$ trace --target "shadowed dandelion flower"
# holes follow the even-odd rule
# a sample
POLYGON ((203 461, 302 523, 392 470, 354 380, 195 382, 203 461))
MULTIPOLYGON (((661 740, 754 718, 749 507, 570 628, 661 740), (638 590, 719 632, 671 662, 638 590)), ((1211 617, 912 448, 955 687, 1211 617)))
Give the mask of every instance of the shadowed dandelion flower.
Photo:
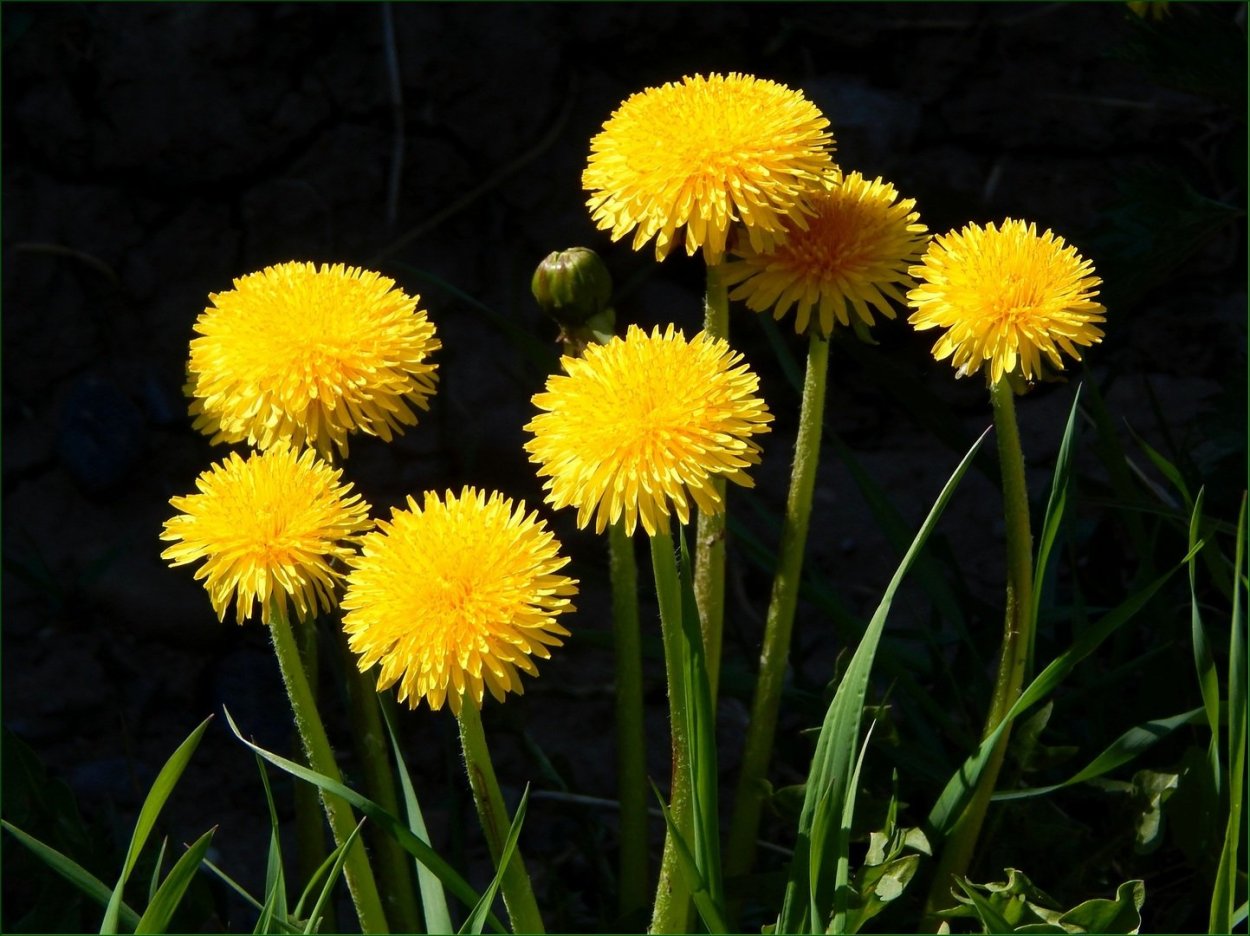
POLYGON ((388 278, 361 268, 291 261, 236 279, 232 290, 210 295, 211 305, 198 317, 191 345, 188 392, 196 428, 213 435, 213 442, 245 442, 264 449, 283 439, 298 447, 310 444, 328 456, 331 444, 346 456, 348 433, 357 430, 386 439, 417 421, 413 406, 426 410, 438 375, 428 357, 441 346, 424 311, 388 278))
POLYGON ((745 300, 748 307, 757 312, 771 310, 778 321, 794 306, 796 332, 805 332, 815 311, 821 335, 831 335, 835 320, 845 327, 851 324, 851 310, 864 327, 874 324, 871 306, 890 319, 896 315, 886 296, 903 304, 906 300, 898 287, 909 287, 908 265, 918 260, 928 238, 911 199, 900 201, 893 186, 879 179, 868 181, 855 171, 844 177, 836 169, 823 177, 820 191, 807 202, 813 213, 804 230, 787 221, 788 237, 770 253, 760 253, 747 242, 733 248, 742 259, 728 264, 723 272, 727 285, 739 284, 729 298, 745 300))
POLYGON ((636 228, 632 246, 636 251, 654 236, 657 260, 663 260, 673 245, 676 230, 684 225, 687 255, 701 247, 709 266, 721 261, 731 223, 742 220, 753 245, 762 252, 784 233, 783 216, 802 209, 802 202, 822 172, 831 167, 832 135, 824 129, 830 124, 803 94, 771 81, 734 73, 689 77, 632 95, 618 108, 591 142, 591 156, 582 177, 593 219, 600 229, 610 230, 614 241, 636 228))
POLYGON ((576 581, 557 572, 569 561, 559 555, 559 544, 534 513, 495 492, 488 495, 468 486, 458 497, 448 490, 444 501, 431 491, 424 494, 424 509, 409 496, 407 509, 393 509, 390 522, 378 521, 379 530, 364 537, 361 554, 353 558, 342 605, 346 612, 343 625, 362 672, 380 662, 379 692, 398 682, 400 699, 415 708, 423 697, 436 710, 447 700, 458 715, 465 697, 480 709, 485 688, 500 702, 506 692, 524 692, 518 669, 537 676, 531 656, 549 659, 548 646, 559 646, 569 632, 555 622, 558 615, 574 609, 568 597, 577 594, 576 581))
POLYGON ((200 475, 196 482, 199 493, 171 498, 170 504, 180 513, 166 521, 160 539, 175 542, 160 554, 175 567, 205 558, 194 579, 203 581, 220 621, 234 596, 237 620, 241 624, 252 614, 253 601, 260 601, 263 622, 271 619, 270 594, 275 595, 284 609, 289 596, 301 621, 335 607, 333 591, 341 575, 331 567, 332 561, 354 555, 352 547, 373 524, 368 517, 369 507, 358 494, 350 494, 352 484, 340 484, 341 470, 333 469, 309 450, 298 453, 282 444, 262 453, 252 453, 245 462, 236 452, 200 475))
POLYGON ((578 509, 578 525, 585 528, 594 514, 597 532, 624 516, 627 533, 632 535, 639 517, 648 535, 667 530, 671 511, 683 525, 689 521, 691 497, 701 511, 715 514, 724 508, 711 480, 718 474, 748 488, 753 482, 744 469, 759 462, 760 446, 750 437, 767 431, 772 417, 763 400, 756 395, 758 380, 726 342, 699 333, 689 342, 670 324, 662 336, 657 327, 650 335, 631 325, 625 338, 587 347, 582 359, 562 358, 567 375, 553 375, 532 402, 543 411, 524 428, 535 435, 525 446, 547 480, 548 500, 557 508, 572 505, 578 509))
POLYGON ((909 304, 916 309, 908 320, 916 329, 947 328, 932 350, 937 361, 950 357, 961 378, 988 364, 992 383, 1017 370, 1030 381, 1041 375, 1043 355, 1058 370, 1063 367, 1060 351, 1080 361, 1078 347, 1100 342, 1103 332, 1094 324, 1105 321, 1105 307, 1094 300, 1101 280, 1093 274, 1093 266, 1050 230, 1039 236, 1035 224, 1007 218, 1000 227, 969 224, 961 231, 940 235, 932 241, 920 264, 909 271, 920 284, 908 293, 909 304))

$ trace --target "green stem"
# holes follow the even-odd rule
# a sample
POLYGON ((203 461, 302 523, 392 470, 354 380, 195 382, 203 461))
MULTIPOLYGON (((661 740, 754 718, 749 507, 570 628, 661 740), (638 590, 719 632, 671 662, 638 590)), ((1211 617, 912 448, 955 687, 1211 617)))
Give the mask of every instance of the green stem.
MULTIPOLYGON (((1024 462, 1014 407, 1014 392, 1005 377, 990 388, 1003 484, 1007 560, 1006 614, 998 672, 982 738, 986 737, 998 726, 1020 694, 1027 673, 1035 623, 1032 616, 1033 555, 1024 462)), ((928 922, 935 926, 940 922, 932 913, 953 905, 953 877, 968 871, 1011 735, 1009 724, 995 746, 967 806, 951 830, 941 854, 927 902, 928 922)))
POLYGON ((829 340, 812 328, 810 333, 806 370, 792 472, 780 542, 777 571, 774 578, 762 646, 759 673, 747 735, 728 844, 726 875, 733 876, 748 874, 754 860, 756 836, 762 809, 764 785, 773 747, 779 704, 789 653, 819 457, 829 358, 829 340))
POLYGON ((648 880, 647 787, 645 768, 645 737, 643 717, 642 658, 637 592, 637 570, 632 539, 625 532, 623 522, 617 522, 609 528, 609 551, 613 601, 613 620, 616 668, 616 706, 619 798, 620 802, 619 912, 622 917, 646 905, 648 880))
MULTIPOLYGON (((457 717, 466 767, 476 807, 492 858, 498 868, 511 823, 511 818, 505 806, 489 754, 479 711, 470 699, 464 699, 457 717)), ((518 847, 513 853, 502 878, 501 889, 514 933, 545 933, 544 926, 521 853, 518 847)))
MULTIPOLYGON (((296 783, 293 790, 295 831, 299 880, 303 882, 309 881, 321 865, 326 855, 324 827, 318 787, 307 783, 296 783)), ((297 622, 294 628, 302 665, 315 706, 318 692, 318 658, 317 629, 314 622, 304 624, 297 622)), ((328 932, 334 931, 333 907, 327 903, 325 925, 328 932)))
MULTIPOLYGON (((672 776, 670 792, 670 812, 675 825, 687 843, 692 842, 692 823, 690 743, 687 733, 686 695, 681 664, 682 612, 681 594, 672 538, 667 532, 649 538, 661 620, 670 707, 672 757, 672 776)), ((690 889, 680 869, 676 844, 672 835, 666 832, 650 932, 658 934, 690 932, 692 902, 690 889)))
MULTIPOLYGON (((711 481, 722 505, 720 513, 708 515, 700 512, 697 520, 696 549, 694 562, 693 583, 702 628, 713 709, 717 698, 723 632, 724 606, 726 503, 726 485, 723 478, 716 477, 711 481)), ((720 264, 707 266, 704 331, 710 337, 727 339, 729 327, 727 289, 720 264)))
MULTIPOLYGON (((346 676, 349 712, 353 743, 363 770, 365 787, 370 797, 394 816, 401 815, 388 748, 389 742, 381 720, 374 673, 361 673, 347 643, 346 636, 340 629, 340 650, 343 656, 346 676)), ((378 867, 379 882, 385 897, 385 907, 388 918, 398 932, 414 933, 420 931, 420 917, 411 870, 411 859, 394 838, 375 826, 371 838, 378 867)))
MULTIPOLYGON (((307 761, 313 769, 340 784, 342 778, 314 701, 299 655, 299 651, 282 603, 275 597, 271 597, 271 636, 307 761)), ((363 933, 388 933, 388 926, 363 842, 358 839, 349 852, 344 867, 344 873, 363 933)), ((335 842, 340 846, 351 836, 356 824, 349 805, 338 797, 323 792, 322 799, 335 842)))

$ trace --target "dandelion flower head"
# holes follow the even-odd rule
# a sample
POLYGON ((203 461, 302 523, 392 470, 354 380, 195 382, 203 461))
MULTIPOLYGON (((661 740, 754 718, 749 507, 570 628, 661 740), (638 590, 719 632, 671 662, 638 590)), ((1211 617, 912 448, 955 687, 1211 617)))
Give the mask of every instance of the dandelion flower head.
POLYGON ((618 108, 591 142, 591 154, 582 178, 594 222, 616 240, 634 230, 632 247, 637 250, 654 237, 657 260, 663 260, 673 246, 679 228, 685 227, 685 249, 689 256, 701 247, 708 265, 721 262, 732 223, 742 221, 752 244, 762 251, 785 233, 784 217, 804 210, 803 202, 823 171, 831 167, 833 143, 828 121, 802 93, 772 81, 734 73, 688 77, 634 94, 618 108))
POLYGON ((341 264, 316 266, 309 262, 288 262, 236 279, 232 290, 210 295, 210 303, 194 324, 198 336, 191 341, 188 391, 196 428, 213 435, 213 441, 242 442, 264 449, 283 439, 298 448, 308 444, 328 456, 331 445, 346 456, 348 434, 357 430, 386 439, 417 421, 413 408, 428 409, 428 398, 435 392, 436 368, 428 359, 441 345, 425 312, 386 276, 341 264))
POLYGON ((282 444, 261 453, 252 452, 246 461, 236 453, 202 473, 196 481, 198 493, 173 497, 169 503, 179 512, 165 523, 160 539, 174 543, 160 554, 174 567, 205 559, 194 578, 203 581, 219 620, 223 620, 233 597, 239 624, 251 616, 254 602, 259 601, 263 622, 270 623, 272 595, 285 613, 288 598, 302 621, 335 607, 334 589, 341 576, 331 564, 354 554, 353 546, 373 524, 368 515, 369 505, 340 480, 341 472, 317 458, 310 448, 300 453, 282 444))
POLYGON ((919 330, 938 327, 947 329, 932 348, 936 360, 950 359, 962 377, 987 367, 992 384, 1017 370, 1030 381, 1042 375, 1042 358, 1059 370, 1063 367, 1060 351, 1080 361, 1078 346, 1089 346, 1100 341, 1103 334, 1096 324, 1105 321, 1105 307, 1095 300, 1101 280, 1094 275, 1092 263, 1048 229, 1039 236, 1035 224, 1007 218, 1000 227, 969 224, 961 231, 940 235, 931 242, 920 264, 909 270, 919 285, 908 293, 909 304, 915 309, 908 321, 919 330))
POLYGON ((379 691, 399 683, 399 698, 415 708, 423 697, 434 710, 447 701, 457 715, 466 699, 480 709, 486 689, 500 702, 507 692, 523 693, 519 671, 538 675, 531 657, 550 658, 548 646, 558 646, 569 632, 555 621, 558 615, 574 609, 569 598, 577 593, 576 581, 558 572, 569 561, 559 555, 560 545, 533 512, 496 492, 488 495, 469 486, 458 496, 448 490, 444 499, 428 491, 421 507, 410 495, 407 508, 392 509, 392 519, 364 538, 360 555, 353 557, 342 607, 346 610, 343 625, 362 672, 380 663, 379 691))
POLYGON ((650 335, 631 325, 625 337, 587 348, 583 357, 562 359, 567 375, 553 375, 532 402, 542 411, 525 428, 535 436, 524 445, 546 480, 547 499, 556 507, 576 506, 578 527, 586 527, 593 515, 597 532, 624 517, 625 529, 631 536, 639 519, 649 536, 668 529, 673 512, 682 524, 689 522, 691 501, 707 514, 724 509, 712 481, 717 475, 749 488, 753 482, 745 470, 759 461, 760 448, 752 436, 768 431, 772 416, 757 393, 758 379, 725 341, 699 333, 689 341, 670 324, 662 335, 657 327, 650 335))
POLYGON ((758 312, 771 311, 778 320, 794 307, 796 332, 805 332, 814 316, 821 335, 831 335, 835 322, 848 327, 852 315, 865 327, 875 323, 870 306, 889 318, 896 317, 889 299, 905 304, 904 291, 912 282, 906 270, 919 259, 928 238, 911 199, 899 201, 895 187, 878 179, 870 181, 855 171, 846 176, 834 169, 823 178, 819 192, 808 202, 813 213, 803 229, 789 221, 787 238, 770 252, 759 252, 748 243, 737 244, 733 250, 741 259, 727 264, 724 275, 727 284, 738 284, 729 296, 758 312))

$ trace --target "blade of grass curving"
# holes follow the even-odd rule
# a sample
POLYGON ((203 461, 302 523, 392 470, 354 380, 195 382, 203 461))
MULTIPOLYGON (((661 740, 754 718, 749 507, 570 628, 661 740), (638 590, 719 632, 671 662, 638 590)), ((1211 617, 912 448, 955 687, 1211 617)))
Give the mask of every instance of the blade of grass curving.
MULTIPOLYGON (((52 869, 70 882, 89 898, 106 907, 111 903, 113 890, 68 856, 36 839, 6 820, 0 820, 0 825, 10 833, 52 869)), ((126 902, 120 902, 118 910, 119 922, 132 931, 141 917, 126 902)))
POLYGON ((1231 920, 1231 926, 1235 927, 1245 922, 1250 915, 1250 901, 1246 901, 1241 904, 1234 913, 1231 920))
POLYGON ((527 809, 530 787, 527 783, 501 850, 496 873, 489 886, 458 932, 458 936, 480 936, 488 911, 500 888, 513 856, 516 850, 527 809))
MULTIPOLYGON (((1051 552, 1058 535, 1066 505, 1071 472, 1071 460, 1076 423, 1083 385, 1078 385, 1074 394, 1068 418, 1057 455, 1051 490, 1037 539, 1032 594, 1032 620, 1038 621, 1044 581, 1048 569, 1051 552)), ((1030 644, 1026 672, 1031 672, 1035 648, 1030 644)), ((1036 627, 1030 636, 1036 637, 1036 627)))
MULTIPOLYGON (((777 927, 777 933, 796 933, 801 931, 810 905, 807 895, 814 892, 816 906, 833 906, 836 867, 844 857, 841 853, 824 856, 820 862, 820 875, 813 875, 811 866, 812 826, 816 808, 822 797, 829 796, 832 807, 840 816, 848 796, 851 759, 857 753, 861 718, 874 658, 894 596, 988 434, 987 428, 970 448, 942 490, 891 580, 851 660, 828 709, 821 729, 806 786, 798 830, 798 839, 777 927)), ((827 845, 840 850, 846 844, 841 835, 828 837, 827 845)))
POLYGON ((136 822, 121 873, 106 909, 100 930, 102 934, 116 932, 123 892, 140 854, 164 805, 198 745, 212 717, 208 716, 181 744, 164 764, 145 799, 136 822))
MULTIPOLYGON (((1211 788, 1218 797, 1223 781, 1220 760, 1220 691, 1218 675, 1212 650, 1201 614, 1197 590, 1197 561, 1194 557, 1188 564, 1188 571, 1191 600, 1191 630, 1194 660, 1200 692, 1211 734, 1207 757, 1211 778, 1211 788)), ((1188 531, 1188 540, 1191 550, 1199 538, 1205 489, 1201 487, 1192 505, 1192 513, 1188 531)))
POLYGON ((135 929, 135 934, 164 933, 185 892, 198 870, 216 831, 215 827, 205 833, 190 846, 174 865, 154 895, 135 929))
POLYGON ((693 584, 693 566, 683 531, 679 531, 680 571, 682 598, 682 621, 681 666, 685 669, 684 690, 686 697, 687 732, 691 753, 692 815, 696 865, 707 887, 711 901, 719 908, 724 906, 724 895, 719 834, 718 761, 715 734, 715 709, 711 697, 711 687, 693 584))
POLYGON ((1246 583, 1247 502, 1244 492, 1239 513, 1233 572, 1233 594, 1229 658, 1228 714, 1228 770, 1227 781, 1229 812, 1212 898, 1209 933, 1231 932, 1239 914, 1244 920, 1244 908, 1234 912, 1245 780, 1247 745, 1247 694, 1246 677, 1247 655, 1242 591, 1246 583))
POLYGON ((1178 728, 1205 721, 1205 711, 1202 706, 1169 718, 1152 720, 1129 729, 1086 766, 1066 780, 1052 785, 994 793, 992 800, 996 802, 1016 800, 1044 795, 1060 789, 1101 777, 1116 768, 1130 762, 1146 750, 1169 735, 1178 728))
POLYGON ((311 909, 303 932, 307 934, 315 932, 336 884, 341 876, 351 847, 359 836, 365 821, 363 816, 345 841, 333 851, 327 860, 332 859, 332 865, 316 901, 311 909))
MULTIPOLYGON (((431 870, 451 893, 470 907, 475 906, 480 897, 460 875, 427 844, 415 836, 394 816, 377 804, 353 790, 319 773, 264 749, 244 738, 228 710, 224 710, 230 729, 241 742, 268 761, 288 773, 313 784, 325 791, 338 796, 372 820, 398 841, 401 846, 431 870)), ((505 929, 493 914, 487 920, 500 933, 505 929)))
POLYGON ((161 878, 161 872, 167 848, 168 841, 168 837, 162 837, 161 846, 157 856, 149 884, 148 901, 150 903, 159 887, 161 878))
MULTIPOLYGON (((379 695, 379 703, 399 774, 400 784, 410 831, 420 840, 429 845, 429 838, 415 790, 405 763, 395 730, 393 713, 379 695)), ((424 919, 427 933, 452 933, 452 924, 444 890, 437 876, 417 860, 416 868, 424 919)))
POLYGON ((1160 453, 1146 442, 1132 427, 1128 425, 1128 429, 1134 440, 1157 470, 1165 477, 1181 496, 1186 510, 1192 510, 1194 500, 1179 469, 1160 453))
POLYGON ((1160 588, 1188 562, 1203 543, 1199 542, 1178 564, 1082 631, 1069 649, 1053 660, 1026 688, 997 727, 981 741, 978 747, 953 774, 929 813, 923 830, 935 847, 948 833, 951 826, 958 817, 972 792, 993 748, 1005 727, 1023 712, 1048 696, 1081 660, 1085 659, 1106 639, 1140 611, 1160 588))
POLYGON ((672 816, 671 810, 653 781, 651 785, 675 848, 678 860, 678 867, 685 878, 687 887, 692 896, 692 900, 698 913, 709 933, 720 934, 731 932, 725 921, 723 910, 711 899, 707 883, 699 872, 695 858, 672 816))
POLYGON ((340 852, 345 853, 341 847, 336 847, 331 853, 327 855, 309 877, 291 914, 291 918, 298 919, 304 919, 304 908, 308 901, 319 886, 324 886, 323 880, 330 871, 338 859, 340 852))
MULTIPOLYGON (((837 833, 838 837, 834 852, 837 856, 838 865, 835 870, 834 906, 831 924, 827 929, 812 928, 815 933, 826 932, 836 934, 846 933, 850 894, 849 847, 860 774, 873 732, 878 722, 874 719, 867 729, 847 790, 837 833)), ((813 852, 825 850, 825 842, 813 834, 812 842, 813 852)), ((823 921, 817 912, 818 908, 813 907, 812 921, 823 921)))
POLYGON ((266 896, 265 909, 257 923, 257 932, 269 932, 270 921, 275 918, 284 922, 289 917, 286 896, 286 886, 281 849, 278 815, 263 760, 259 755, 255 755, 269 814, 271 830, 267 860, 265 887, 266 896))

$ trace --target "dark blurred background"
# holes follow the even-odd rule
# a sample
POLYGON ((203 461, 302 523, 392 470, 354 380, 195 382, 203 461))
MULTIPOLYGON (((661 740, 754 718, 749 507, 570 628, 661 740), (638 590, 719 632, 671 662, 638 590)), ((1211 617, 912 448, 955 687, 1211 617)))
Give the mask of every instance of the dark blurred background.
MULTIPOLYGON (((262 790, 252 758, 223 725, 222 705, 264 746, 290 749, 289 713, 263 627, 218 623, 190 570, 165 567, 157 537, 171 496, 191 491, 196 475, 225 453, 191 430, 181 389, 194 318, 235 277, 290 259, 376 267, 423 301, 442 338, 440 390, 423 422, 393 444, 355 437, 345 471, 381 515, 410 493, 475 483, 538 503, 542 494, 521 448, 532 395, 555 366, 554 330, 529 296, 531 270, 550 251, 579 244, 599 250, 616 277, 618 323, 700 325, 702 262, 675 254, 661 265, 592 229, 579 181, 593 134, 628 94, 695 72, 743 71, 801 88, 831 120, 840 165, 892 181, 934 232, 1014 216, 1053 228, 1093 261, 1104 282, 1107 339, 1086 355, 1115 431, 1142 471, 1141 497, 1167 485, 1136 446, 1130 428, 1207 486, 1208 511, 1233 522, 1246 471, 1245 5, 1173 3, 1164 19, 1140 20, 1123 4, 395 4, 3 4, 3 633, 4 815, 113 882, 137 808, 161 763, 202 718, 218 714, 162 820, 173 850, 218 824, 212 859, 256 894, 262 886, 267 831, 262 790)), ((991 421, 984 386, 930 360, 931 340, 897 321, 876 328, 879 347, 835 343, 827 425, 805 592, 774 778, 779 786, 803 779, 812 744, 798 732, 818 723, 848 633, 873 610, 899 556, 838 448, 844 444, 913 532, 968 443, 991 421)), ((530 780, 538 790, 522 841, 551 927, 566 930, 619 926, 613 892, 615 813, 550 794, 615 795, 606 563, 601 540, 548 513, 583 584, 573 637, 519 697, 485 711, 499 772, 511 796, 530 780)), ((803 352, 787 321, 770 333, 751 312, 734 310, 731 337, 757 371, 777 420, 753 495, 736 493, 721 735, 724 799, 731 796, 760 637, 798 403, 782 362, 803 352)), ((916 682, 975 735, 1001 619, 1002 531, 992 455, 953 502, 936 546, 981 658, 950 648, 945 676, 922 651, 916 682)), ((487 872, 455 751, 451 715, 422 710, 404 722, 405 745, 437 846, 484 886, 487 872)), ((1093 604, 1119 601, 1139 558, 1126 545, 1104 468, 1087 446, 1079 464, 1090 479, 1073 523, 1070 579, 1090 583, 1093 604)), ((99 913, 4 837, 4 931, 97 928, 99 913)), ((1114 698, 1119 712, 1068 728, 1090 756, 1128 725, 1197 704, 1193 680, 1163 692, 1148 667, 1114 698)), ((1043 385, 1020 403, 1020 419, 1040 505, 1080 366, 1066 383, 1043 385)), ((1149 928, 1186 927, 1204 911, 1172 845, 1147 877, 1149 928)), ((900 707, 902 748, 922 736, 938 760, 902 783, 919 820, 965 745, 900 707)), ((1008 851, 973 877, 993 880, 1008 863, 1064 897, 1110 896, 1116 884, 1008 851)), ((215 883, 194 891, 183 926, 251 929, 248 908, 215 883)), ((655 638, 647 665, 653 777, 668 780, 663 675, 655 638)), ((919 589, 895 606, 897 634, 946 633, 919 589)), ((1186 631, 1160 628, 1158 645, 1184 655, 1186 631)), ((792 821, 775 816, 764 835, 785 847, 792 821)), ((328 699, 331 732, 341 732, 341 699, 328 699)), ((879 770, 885 796, 895 755, 885 750, 879 770)), ((1113 874, 1147 872, 1109 859, 1113 874)))

